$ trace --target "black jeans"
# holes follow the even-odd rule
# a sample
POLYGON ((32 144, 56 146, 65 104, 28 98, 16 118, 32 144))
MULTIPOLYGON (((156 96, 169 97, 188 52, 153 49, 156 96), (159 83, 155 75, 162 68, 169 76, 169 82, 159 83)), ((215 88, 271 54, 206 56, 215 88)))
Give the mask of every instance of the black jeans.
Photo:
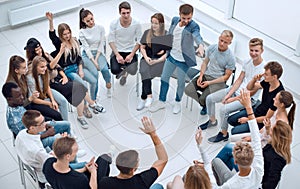
POLYGON ((46 105, 31 103, 24 108, 27 110, 36 110, 40 112, 45 118, 47 121, 50 120, 61 121, 63 120, 61 114, 57 111, 53 109, 46 105))
MULTIPOLYGON (((137 69, 138 61, 136 53, 133 57, 132 61, 130 63, 120 64, 117 62, 116 57, 112 52, 110 60, 111 72, 112 74, 116 75, 118 74, 125 69, 125 71, 132 75, 134 75, 137 73, 137 69)), ((119 52, 120 55, 125 59, 127 55, 131 54, 129 53, 131 52, 119 52)))

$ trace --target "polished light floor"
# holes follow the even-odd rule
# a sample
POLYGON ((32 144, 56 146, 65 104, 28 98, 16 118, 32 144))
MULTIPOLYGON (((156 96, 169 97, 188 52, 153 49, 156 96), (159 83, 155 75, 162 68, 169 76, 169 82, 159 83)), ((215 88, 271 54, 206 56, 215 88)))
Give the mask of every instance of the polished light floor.
MULTIPOLYGON (((69 117, 73 129, 78 137, 78 141, 81 148, 87 150, 87 155, 81 158, 82 161, 87 161, 93 156, 97 156, 102 153, 113 151, 114 158, 121 151, 128 149, 136 149, 140 155, 140 166, 139 171, 149 168, 156 158, 154 149, 150 138, 140 130, 141 124, 140 119, 144 116, 150 116, 157 128, 158 133, 165 145, 169 156, 169 161, 162 175, 157 180, 165 186, 167 182, 172 180, 175 175, 182 175, 192 163, 193 160, 199 158, 199 154, 194 141, 194 134, 198 125, 203 122, 207 121, 208 117, 199 115, 200 106, 194 102, 191 109, 190 99, 186 105, 187 98, 184 94, 182 101, 182 111, 176 115, 172 114, 172 104, 174 103, 175 95, 176 81, 172 78, 168 96, 166 109, 160 111, 155 113, 151 113, 146 109, 139 111, 135 109, 139 98, 137 94, 137 87, 140 91, 141 86, 140 77, 134 76, 129 76, 126 86, 120 86, 119 81, 114 78, 113 93, 112 98, 107 98, 105 86, 102 76, 99 77, 99 85, 98 102, 102 104, 106 108, 107 112, 102 114, 94 115, 92 119, 88 119, 89 129, 82 129, 76 119, 76 108, 72 108, 74 112, 69 112, 69 117)), ((14 29, 0 32, 0 69, 2 73, 0 76, 0 81, 1 87, 4 82, 8 71, 8 63, 9 57, 16 54, 25 57, 25 52, 23 49, 27 40, 31 37, 37 38, 48 53, 55 50, 48 38, 48 24, 46 18, 44 20, 25 25, 14 29)), ((12 144, 12 135, 7 127, 5 118, 6 104, 5 100, 1 94, 0 101, 1 122, 0 143, 1 160, 0 163, 0 184, 1 188, 5 188, 18 189, 22 187, 19 173, 17 160, 15 151, 12 144)), ((294 135, 292 147, 293 153, 292 163, 285 168, 279 188, 291 188, 296 182, 296 177, 300 163, 300 150, 299 123, 297 122, 299 117, 299 111, 297 111, 296 116, 294 135)), ((108 34, 110 20, 118 18, 118 13, 117 6, 120 1, 113 0, 102 3, 89 5, 85 7, 91 10, 94 14, 97 23, 103 25, 108 34)), ((156 11, 149 1, 146 6, 136 3, 139 1, 131 1, 132 9, 132 16, 139 19, 143 25, 144 29, 148 28, 150 17, 156 11)), ((78 36, 78 10, 59 15, 54 17, 55 29, 60 22, 68 23, 72 28, 74 36, 78 36)), ((217 133, 218 128, 211 128, 205 131, 205 138, 204 142, 211 157, 215 156, 225 143, 208 144, 206 138, 217 133)), ((177 15, 178 6, 179 2, 175 0, 173 6, 172 12, 165 13, 167 24, 170 17, 177 15)), ((159 77, 153 80, 153 88, 154 98, 158 100, 158 94, 160 83, 159 77)), ((118 172, 113 162, 111 175, 116 175, 118 172)), ((31 179, 27 178, 27 188, 34 188, 31 182, 31 179)))

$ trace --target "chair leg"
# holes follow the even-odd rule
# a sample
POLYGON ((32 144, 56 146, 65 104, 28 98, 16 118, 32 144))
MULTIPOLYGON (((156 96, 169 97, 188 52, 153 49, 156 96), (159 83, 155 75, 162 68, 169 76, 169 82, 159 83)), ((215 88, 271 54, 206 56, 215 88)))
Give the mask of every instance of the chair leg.
POLYGON ((184 107, 188 108, 189 96, 186 96, 186 106, 184 107))
POLYGON ((17 159, 18 157, 19 170, 20 172, 21 182, 24 187, 24 189, 26 189, 26 184, 25 180, 24 169, 23 164, 18 155, 17 159))
POLYGON ((73 113, 71 112, 73 112, 73 108, 71 104, 69 102, 68 104, 68 108, 69 112, 73 113))
POLYGON ((136 89, 137 97, 139 97, 139 73, 137 73, 136 76, 136 89))
POLYGON ((114 87, 115 83, 114 80, 114 76, 115 75, 111 74, 111 81, 112 87, 111 85, 112 91, 114 91, 114 87))
POLYGON ((191 104, 190 111, 192 111, 193 107, 193 99, 191 99, 191 104))

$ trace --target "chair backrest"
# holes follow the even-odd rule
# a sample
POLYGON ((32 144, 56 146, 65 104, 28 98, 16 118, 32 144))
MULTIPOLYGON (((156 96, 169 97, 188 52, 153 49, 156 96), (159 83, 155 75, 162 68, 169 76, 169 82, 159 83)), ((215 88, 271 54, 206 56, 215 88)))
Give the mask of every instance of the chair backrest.
POLYGON ((32 167, 29 165, 28 165, 22 161, 20 157, 18 155, 19 167, 21 177, 21 181, 24 186, 25 189, 26 189, 25 174, 25 172, 31 177, 34 182, 34 184, 35 188, 39 189, 40 187, 37 174, 33 167, 32 167))
POLYGON ((53 189, 51 185, 48 183, 45 184, 45 189, 53 189))
POLYGON ((232 77, 231 84, 232 86, 235 80, 236 68, 232 71, 232 77))

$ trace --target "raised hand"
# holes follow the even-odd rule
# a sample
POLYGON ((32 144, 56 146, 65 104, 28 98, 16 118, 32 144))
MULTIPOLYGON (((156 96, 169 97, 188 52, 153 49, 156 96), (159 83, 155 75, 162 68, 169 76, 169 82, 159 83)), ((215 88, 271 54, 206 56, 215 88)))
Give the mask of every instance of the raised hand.
POLYGON ((46 17, 49 21, 53 21, 53 14, 50 12, 46 12, 45 17, 46 15, 46 17))
POLYGON ((250 91, 246 90, 247 89, 243 89, 242 88, 241 93, 239 97, 239 100, 242 105, 246 108, 252 107, 251 102, 250 91))
POLYGON ((200 129, 198 129, 195 135, 195 139, 197 144, 200 145, 201 144, 203 139, 202 130, 200 129))
POLYGON ((154 125, 153 124, 152 120, 148 117, 144 116, 141 120, 143 125, 143 129, 141 126, 140 128, 145 134, 149 134, 149 135, 156 132, 156 129, 154 125))

